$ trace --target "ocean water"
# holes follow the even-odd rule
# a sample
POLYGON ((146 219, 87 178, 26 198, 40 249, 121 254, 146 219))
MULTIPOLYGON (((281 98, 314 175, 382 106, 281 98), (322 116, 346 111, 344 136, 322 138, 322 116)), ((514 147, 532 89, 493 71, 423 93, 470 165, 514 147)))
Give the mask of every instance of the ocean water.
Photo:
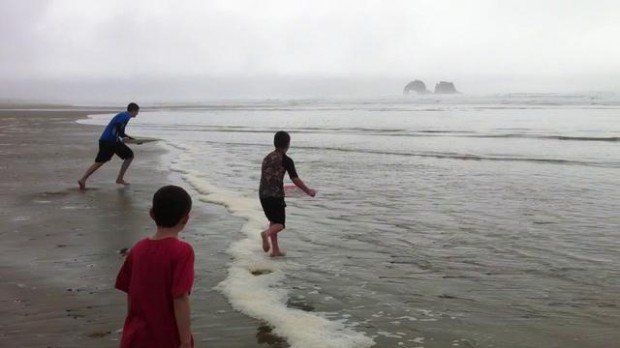
MULTIPOLYGON (((228 252, 232 257, 227 278, 218 287, 236 310, 267 322, 294 347, 619 347, 620 339, 620 101, 614 95, 535 95, 524 94, 480 97, 465 96, 364 100, 225 101, 200 105, 167 105, 144 111, 128 126, 128 134, 158 138, 174 154, 170 169, 179 172, 202 202, 222 204, 247 222, 240 231, 234 231, 228 252), (286 258, 272 260, 261 251, 259 232, 267 226, 257 198, 261 159, 272 150, 273 133, 278 130, 289 130, 292 140, 289 156, 294 159, 300 177, 319 194, 314 198, 297 195, 287 198, 287 229, 279 235, 286 258)), ((80 122, 104 125, 112 115, 98 115, 80 122)))

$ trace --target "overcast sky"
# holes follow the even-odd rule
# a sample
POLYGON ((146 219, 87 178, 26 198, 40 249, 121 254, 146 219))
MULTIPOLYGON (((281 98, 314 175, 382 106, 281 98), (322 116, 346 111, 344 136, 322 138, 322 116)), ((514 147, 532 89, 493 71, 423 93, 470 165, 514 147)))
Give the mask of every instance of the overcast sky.
POLYGON ((313 79, 409 81, 414 78, 423 78, 430 87, 439 79, 455 81, 463 89, 479 92, 496 88, 502 91, 523 90, 528 82, 533 91, 590 89, 617 90, 620 73, 620 1, 592 0, 498 0, 320 1, 265 1, 164 1, 148 0, 118 1, 60 0, 56 1, 0 0, 0 79, 6 84, 0 93, 11 94, 6 85, 24 86, 25 81, 68 81, 113 80, 149 81, 207 79, 243 81, 313 79))

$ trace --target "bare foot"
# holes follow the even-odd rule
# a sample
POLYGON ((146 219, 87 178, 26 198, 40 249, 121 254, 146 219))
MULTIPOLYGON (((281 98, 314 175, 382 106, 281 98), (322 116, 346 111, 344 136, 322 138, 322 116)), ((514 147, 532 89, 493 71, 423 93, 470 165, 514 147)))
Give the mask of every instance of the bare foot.
POLYGON ((129 183, 123 180, 117 180, 116 182, 117 184, 126 185, 130 185, 129 183))
POLYGON ((262 247, 264 251, 264 252, 268 252, 270 249, 270 245, 265 231, 261 232, 262 243, 262 247))
POLYGON ((85 188, 85 182, 81 180, 78 180, 79 188, 79 190, 85 190, 86 186, 85 188))
POLYGON ((283 257, 287 254, 286 253, 279 251, 275 252, 275 251, 270 254, 270 257, 283 257))

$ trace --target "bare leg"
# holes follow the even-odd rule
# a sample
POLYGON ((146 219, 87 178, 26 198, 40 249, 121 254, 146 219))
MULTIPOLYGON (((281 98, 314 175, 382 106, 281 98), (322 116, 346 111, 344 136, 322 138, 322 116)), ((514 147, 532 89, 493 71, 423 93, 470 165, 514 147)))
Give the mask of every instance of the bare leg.
POLYGON ((279 248, 277 236, 277 234, 283 230, 284 230, 284 226, 281 224, 276 224, 278 223, 274 224, 270 227, 270 232, 268 233, 270 240, 272 248, 272 252, 270 256, 273 257, 284 256, 284 255, 279 248))
POLYGON ((270 245, 268 239, 271 235, 280 231, 284 228, 281 224, 277 224, 272 222, 269 222, 269 228, 261 232, 262 244, 263 250, 267 253, 270 249, 270 245))
POLYGON ((118 175, 116 182, 118 184, 127 185, 130 184, 124 181, 124 176, 134 157, 130 157, 124 160, 118 175))
POLYGON ((89 167, 84 175, 78 182, 80 190, 84 190, 85 188, 86 181, 90 175, 91 175, 105 163, 106 162, 95 162, 89 167))
MULTIPOLYGON (((269 228, 260 233, 260 235, 263 240, 263 251, 268 252, 270 248, 269 241, 268 239, 270 238, 277 233, 283 230, 284 226, 281 225, 283 224, 277 224, 270 221, 269 222, 269 228)), ((278 244, 278 243, 277 239, 276 242, 276 248, 278 244)))
POLYGON ((269 228, 260 233, 262 240, 262 247, 264 251, 264 252, 268 252, 270 249, 270 245, 268 240, 268 236, 269 228))

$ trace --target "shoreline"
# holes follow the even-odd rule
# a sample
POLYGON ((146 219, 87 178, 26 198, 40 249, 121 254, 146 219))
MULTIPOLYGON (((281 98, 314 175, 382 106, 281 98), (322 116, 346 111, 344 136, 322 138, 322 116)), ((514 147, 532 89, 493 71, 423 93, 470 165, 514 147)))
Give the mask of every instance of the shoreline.
MULTIPOLYGON (((112 287, 123 257, 120 251, 152 233, 152 223, 147 214, 153 192, 161 186, 181 179, 163 168, 161 159, 170 154, 155 145, 132 146, 137 157, 128 172, 129 187, 118 187, 113 181, 121 162, 115 158, 90 178, 85 192, 78 192, 76 181, 91 162, 97 150, 96 140, 101 130, 98 126, 81 125, 74 121, 95 113, 115 113, 117 109, 97 108, 78 108, 24 110, 16 108, 0 110, 0 140, 2 207, 0 286, 2 312, 0 346, 117 347, 126 309, 126 297, 112 287)), ((202 203, 195 204, 189 226, 181 236, 192 244, 196 252, 196 280, 192 297, 192 326, 197 347, 244 347, 264 344, 274 347, 287 347, 285 343, 270 334, 270 329, 261 322, 234 311, 222 294, 212 288, 226 277, 229 257, 226 253, 227 246, 237 235, 242 222, 230 216, 223 207, 202 203)))

